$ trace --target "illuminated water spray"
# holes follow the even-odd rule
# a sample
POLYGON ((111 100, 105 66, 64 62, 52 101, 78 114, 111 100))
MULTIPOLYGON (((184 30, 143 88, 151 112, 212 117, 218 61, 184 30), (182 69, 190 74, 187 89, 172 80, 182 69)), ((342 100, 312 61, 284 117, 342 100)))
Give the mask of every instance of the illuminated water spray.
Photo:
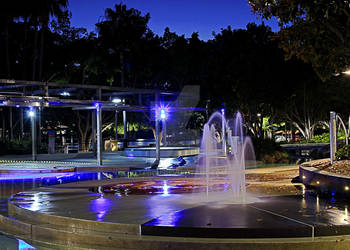
POLYGON ((229 187, 228 189, 231 193, 230 197, 237 201, 245 201, 246 188, 245 183, 245 169, 247 164, 255 162, 255 155, 253 146, 250 137, 244 135, 242 115, 238 112, 237 112, 233 120, 226 120, 222 112, 215 112, 204 126, 202 140, 201 142, 200 163, 197 169, 197 174, 201 177, 203 183, 201 184, 206 186, 206 191, 207 197, 214 189, 216 181, 228 183, 229 187), (227 138, 226 143, 224 140, 227 138))

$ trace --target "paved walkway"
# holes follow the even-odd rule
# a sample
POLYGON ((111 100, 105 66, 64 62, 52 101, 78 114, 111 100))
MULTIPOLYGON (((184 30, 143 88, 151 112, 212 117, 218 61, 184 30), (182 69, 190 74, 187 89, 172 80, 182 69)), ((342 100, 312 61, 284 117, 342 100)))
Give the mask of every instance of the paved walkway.
MULTIPOLYGON (((36 170, 41 169, 52 169, 68 167, 97 167, 96 162, 96 158, 93 153, 75 153, 71 154, 39 154, 36 161, 32 161, 31 155, 8 155, 0 156, 0 170, 9 169, 26 169, 24 170, 32 169, 36 170)), ((119 152, 103 152, 103 166, 108 167, 117 167, 138 168, 142 168, 149 167, 153 163, 155 159, 151 158, 137 157, 129 157, 121 156, 119 152)))

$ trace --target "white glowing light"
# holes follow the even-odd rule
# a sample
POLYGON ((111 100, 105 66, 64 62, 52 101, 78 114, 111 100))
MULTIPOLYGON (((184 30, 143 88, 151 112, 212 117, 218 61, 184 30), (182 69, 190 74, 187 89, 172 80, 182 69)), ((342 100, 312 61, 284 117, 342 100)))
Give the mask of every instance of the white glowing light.
POLYGON ((122 102, 123 101, 119 98, 115 98, 111 100, 113 101, 111 102, 118 104, 122 102))
POLYGON ((169 195, 169 191, 167 190, 169 190, 169 186, 168 186, 166 181, 163 182, 163 188, 162 186, 163 190, 163 195, 165 196, 169 195))
POLYGON ((165 109, 163 108, 161 108, 160 113, 160 117, 163 121, 164 120, 167 118, 167 113, 165 109))
POLYGON ((35 116, 35 112, 33 110, 29 110, 31 111, 28 111, 28 116, 30 117, 34 117, 35 116))
POLYGON ((62 96, 70 96, 70 93, 66 91, 63 92, 59 94, 62 96))

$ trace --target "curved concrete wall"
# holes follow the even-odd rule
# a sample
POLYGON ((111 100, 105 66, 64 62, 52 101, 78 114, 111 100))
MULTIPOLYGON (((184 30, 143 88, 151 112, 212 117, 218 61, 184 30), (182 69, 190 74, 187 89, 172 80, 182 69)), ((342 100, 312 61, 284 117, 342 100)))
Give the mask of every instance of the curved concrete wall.
POLYGON ((346 196, 350 196, 350 177, 343 176, 335 174, 313 167, 312 168, 312 164, 307 164, 311 166, 302 166, 304 165, 299 166, 299 178, 302 183, 306 186, 311 187, 322 193, 322 194, 336 196, 334 195, 346 196))

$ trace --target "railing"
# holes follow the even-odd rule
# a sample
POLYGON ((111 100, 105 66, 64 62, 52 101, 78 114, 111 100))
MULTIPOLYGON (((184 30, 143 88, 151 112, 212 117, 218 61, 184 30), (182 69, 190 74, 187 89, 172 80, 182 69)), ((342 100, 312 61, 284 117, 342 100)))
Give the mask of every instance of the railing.
POLYGON ((79 144, 77 143, 66 143, 64 147, 64 153, 69 154, 67 153, 75 152, 79 152, 79 144))

